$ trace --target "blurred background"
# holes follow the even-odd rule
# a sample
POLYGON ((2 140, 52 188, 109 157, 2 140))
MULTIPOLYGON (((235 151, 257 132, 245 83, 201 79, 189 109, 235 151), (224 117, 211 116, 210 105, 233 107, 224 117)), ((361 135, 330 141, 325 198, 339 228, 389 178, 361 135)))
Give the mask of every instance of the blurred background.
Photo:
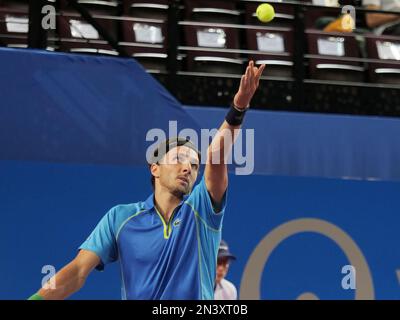
POLYGON ((35 47, 52 51, 134 57, 141 64, 184 104, 217 105, 225 106, 236 89, 239 77, 247 60, 252 59, 259 63, 266 62, 269 66, 263 75, 268 80, 260 89, 254 101, 255 108, 314 112, 381 115, 399 115, 400 102, 398 97, 399 73, 399 50, 398 5, 396 1, 369 0, 344 0, 284 1, 270 2, 275 8, 276 16, 270 23, 262 23, 255 17, 255 10, 262 1, 210 0, 166 0, 148 1, 142 0, 100 1, 96 0, 56 1, 0 0, 0 46, 16 48, 35 47), (336 21, 342 16, 343 8, 355 18, 354 29, 336 21), (50 14, 55 21, 54 28, 46 30, 40 27, 43 17, 50 14), (47 5, 53 6, 54 10, 41 9, 47 5))

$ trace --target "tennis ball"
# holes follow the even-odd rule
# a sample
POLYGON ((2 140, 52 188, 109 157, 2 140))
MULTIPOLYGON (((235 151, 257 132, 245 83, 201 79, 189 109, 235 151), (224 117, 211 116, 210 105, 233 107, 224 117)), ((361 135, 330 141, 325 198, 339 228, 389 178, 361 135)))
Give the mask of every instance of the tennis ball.
POLYGON ((269 4, 265 3, 258 5, 256 12, 256 15, 260 21, 265 23, 268 22, 269 22, 274 18, 275 14, 274 8, 269 4))

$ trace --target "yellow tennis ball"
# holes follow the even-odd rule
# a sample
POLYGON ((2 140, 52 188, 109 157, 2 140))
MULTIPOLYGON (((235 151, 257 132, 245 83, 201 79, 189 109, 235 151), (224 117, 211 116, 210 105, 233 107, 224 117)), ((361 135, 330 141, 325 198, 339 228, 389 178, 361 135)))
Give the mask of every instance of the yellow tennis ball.
POLYGON ((258 6, 256 11, 256 15, 260 21, 265 23, 268 22, 269 22, 274 18, 275 14, 274 8, 269 4, 267 3, 263 3, 258 6))

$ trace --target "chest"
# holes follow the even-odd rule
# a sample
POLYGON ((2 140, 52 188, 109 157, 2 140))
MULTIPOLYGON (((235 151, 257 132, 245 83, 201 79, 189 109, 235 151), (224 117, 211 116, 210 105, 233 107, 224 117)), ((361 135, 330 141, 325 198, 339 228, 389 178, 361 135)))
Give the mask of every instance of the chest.
POLYGON ((184 208, 174 214, 168 222, 166 221, 155 211, 142 216, 137 219, 133 219, 126 224, 120 234, 118 241, 118 247, 121 258, 130 261, 145 265, 157 264, 158 261, 164 261, 170 259, 178 259, 181 257, 190 255, 193 248, 197 242, 197 235, 195 219, 191 211, 184 208))

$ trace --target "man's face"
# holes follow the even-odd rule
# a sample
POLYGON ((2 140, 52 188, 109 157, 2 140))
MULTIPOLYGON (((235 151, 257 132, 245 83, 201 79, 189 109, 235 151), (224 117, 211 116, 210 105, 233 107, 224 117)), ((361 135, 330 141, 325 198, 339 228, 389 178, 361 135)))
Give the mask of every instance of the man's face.
POLYGON ((217 259, 216 281, 218 284, 227 274, 229 269, 229 265, 230 259, 227 257, 222 257, 217 259))
POLYGON ((156 179, 162 188, 163 187, 170 191, 171 193, 180 198, 184 195, 190 193, 197 178, 199 167, 199 159, 197 153, 191 148, 184 146, 179 146, 170 150, 159 162, 159 164, 153 164, 151 170, 156 179))

